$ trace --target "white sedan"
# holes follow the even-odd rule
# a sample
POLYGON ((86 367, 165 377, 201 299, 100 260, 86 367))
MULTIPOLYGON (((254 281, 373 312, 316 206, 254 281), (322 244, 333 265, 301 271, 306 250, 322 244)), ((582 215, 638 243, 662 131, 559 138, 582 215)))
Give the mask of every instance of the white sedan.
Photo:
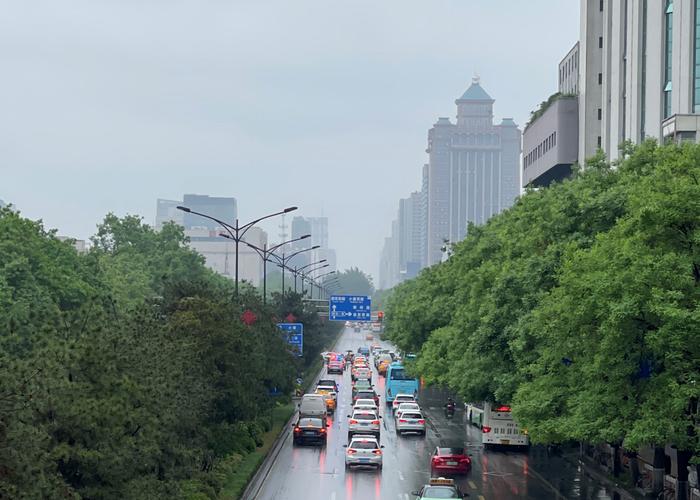
POLYGON ((394 414, 394 419, 399 419, 403 412, 408 411, 416 411, 420 412, 420 407, 417 403, 413 402, 406 403, 401 403, 397 408, 394 414))

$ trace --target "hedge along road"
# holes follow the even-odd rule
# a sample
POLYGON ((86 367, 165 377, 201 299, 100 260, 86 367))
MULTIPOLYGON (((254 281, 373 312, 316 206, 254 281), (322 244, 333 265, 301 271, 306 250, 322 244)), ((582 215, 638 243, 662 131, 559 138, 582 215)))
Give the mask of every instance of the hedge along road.
MULTIPOLYGON (((396 435, 392 415, 383 402, 385 382, 373 371, 373 381, 381 400, 381 410, 383 418, 381 442, 385 447, 383 471, 365 470, 345 470, 343 445, 347 443, 347 415, 351 409, 351 383, 349 370, 343 376, 331 375, 341 384, 336 415, 329 418, 328 444, 325 448, 306 446, 293 446, 290 429, 286 429, 283 444, 254 500, 269 500, 283 498, 297 498, 325 500, 404 499, 414 498, 410 493, 428 482, 430 457, 436 446, 442 443, 463 443, 472 455, 472 470, 467 476, 456 478, 457 485, 472 498, 495 500, 559 498, 602 499, 610 498, 605 489, 564 460, 544 456, 535 449, 529 451, 511 450, 499 451, 483 450, 480 443, 480 430, 465 425, 463 411, 459 411, 453 420, 446 419, 442 412, 446 394, 434 389, 421 389, 420 403, 428 419, 429 426, 426 438, 410 435, 400 437, 396 435)), ((346 327, 336 347, 339 353, 349 349, 356 351, 359 346, 368 346, 374 342, 365 340, 366 332, 356 333, 346 327)), ((378 342, 386 347, 394 348, 386 342, 378 342)))

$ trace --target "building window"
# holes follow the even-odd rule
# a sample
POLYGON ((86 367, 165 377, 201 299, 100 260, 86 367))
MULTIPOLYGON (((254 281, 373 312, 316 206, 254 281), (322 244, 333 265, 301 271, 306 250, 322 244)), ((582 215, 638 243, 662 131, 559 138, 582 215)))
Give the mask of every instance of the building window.
POLYGON ((693 97, 694 113, 700 113, 700 0, 695 0, 695 18, 694 22, 695 30, 694 63, 694 93, 693 97))
POLYGON ((598 40, 598 44, 599 48, 603 49, 603 38, 601 35, 598 40))
POLYGON ((665 21, 665 72, 664 70, 665 81, 663 101, 664 118, 668 118, 672 112, 672 104, 671 100, 672 94, 672 47, 673 25, 673 0, 666 0, 665 21))
POLYGON ((602 85, 602 73, 598 73, 598 84, 601 85, 602 85))
POLYGON ((604 8, 604 0, 600 0, 599 4, 599 8, 600 12, 603 12, 604 8))
POLYGON ((553 135, 554 143, 555 147, 556 145, 556 130, 553 135))
POLYGON ((602 147, 602 140, 601 136, 598 136, 597 139, 597 147, 600 148, 602 147))
POLYGON ((599 108, 597 110, 597 116, 598 120, 602 120, 602 110, 603 109, 599 108))

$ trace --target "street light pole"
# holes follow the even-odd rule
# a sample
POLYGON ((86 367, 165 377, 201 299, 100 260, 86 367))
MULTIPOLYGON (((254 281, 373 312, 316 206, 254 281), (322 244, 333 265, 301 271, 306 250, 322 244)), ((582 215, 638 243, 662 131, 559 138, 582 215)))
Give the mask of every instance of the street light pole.
MULTIPOLYGON (((310 238, 310 233, 297 238, 295 238, 278 244, 268 249, 267 247, 267 243, 265 243, 262 249, 245 241, 243 241, 246 245, 256 251, 263 261, 263 303, 266 304, 266 265, 274 251, 283 246, 291 243, 305 239, 310 238)), ((225 234, 221 234, 219 235, 228 238, 229 236, 225 234)))
POLYGON ((235 294, 238 299, 239 293, 239 244, 247 231, 256 224, 263 220, 279 215, 282 215, 297 210, 297 206, 288 207, 281 211, 261 217, 241 226, 237 217, 234 226, 216 218, 190 209, 189 207, 181 206, 177 206, 177 209, 187 213, 194 214, 218 223, 229 233, 229 238, 234 240, 235 244, 235 294))
POLYGON ((286 265, 293 257, 302 253, 320 248, 320 245, 315 245, 305 249, 299 250, 295 252, 288 256, 283 253, 281 257, 276 254, 271 253, 271 257, 273 257, 277 260, 278 264, 282 269, 282 295, 284 298, 285 290, 285 285, 284 287, 285 279, 285 269, 292 269, 286 265))

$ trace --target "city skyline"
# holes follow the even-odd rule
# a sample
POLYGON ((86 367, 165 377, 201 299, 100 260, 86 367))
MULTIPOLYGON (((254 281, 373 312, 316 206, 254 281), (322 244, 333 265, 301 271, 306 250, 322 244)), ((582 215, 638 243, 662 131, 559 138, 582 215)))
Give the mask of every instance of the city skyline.
MULTIPOLYGON (((238 198, 240 220, 252 220, 259 214, 296 204, 300 215, 328 215, 331 226, 331 246, 337 250, 339 269, 357 266, 377 277, 377 257, 398 199, 420 186, 427 125, 438 116, 453 116, 453 97, 463 92, 477 71, 497 99, 495 114, 524 123, 545 89, 556 90, 556 76, 550 71, 534 72, 532 66, 548 68, 559 62, 562 46, 571 46, 578 36, 579 5, 576 0, 519 2, 512 0, 485 4, 444 2, 434 5, 415 2, 358 3, 332 6, 309 2, 299 6, 280 1, 262 4, 186 1, 167 9, 160 4, 77 2, 70 7, 47 1, 39 8, 14 2, 0 21, 0 53, 6 63, 1 89, 8 98, 0 131, 3 183, 0 198, 62 233, 86 240, 108 212, 138 214, 155 224, 153 199, 175 199, 186 192, 238 198), (544 14, 561 20, 543 33, 532 29, 544 14), (499 30, 478 21, 496 16, 499 30), (297 54, 305 54, 303 63, 289 64, 297 54)), ((279 221, 270 221, 262 227, 274 239, 279 221)))

